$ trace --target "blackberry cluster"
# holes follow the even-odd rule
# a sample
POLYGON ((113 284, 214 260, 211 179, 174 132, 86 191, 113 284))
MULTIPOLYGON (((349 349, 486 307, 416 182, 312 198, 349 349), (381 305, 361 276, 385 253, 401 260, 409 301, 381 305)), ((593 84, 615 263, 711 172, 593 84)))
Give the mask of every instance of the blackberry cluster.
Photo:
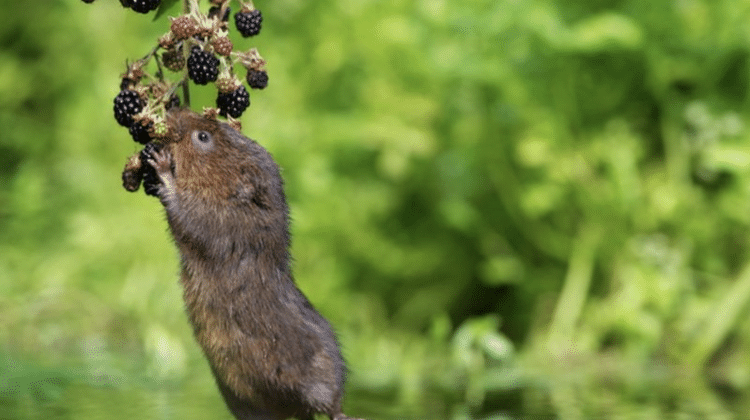
POLYGON ((209 82, 213 82, 217 79, 219 70, 218 69, 219 61, 212 53, 202 50, 198 47, 193 47, 187 61, 188 75, 193 82, 199 85, 205 85, 209 82))
POLYGON ((246 12, 239 12, 235 14, 235 23, 238 30, 242 35, 244 37, 248 37, 256 35, 260 32, 262 20, 262 15, 260 11, 256 9, 246 12))
POLYGON ((131 8, 133 10, 139 13, 143 13, 144 14, 156 9, 160 4, 162 0, 120 0, 121 4, 125 7, 131 8))
POLYGON ((263 89, 267 87, 268 81, 268 75, 266 71, 262 70, 248 69, 246 79, 249 86, 254 89, 263 89))
MULTIPOLYGON (((136 191, 142 183, 146 195, 157 196, 161 183, 155 169, 147 162, 165 145, 161 142, 168 138, 169 110, 180 107, 180 98, 174 93, 182 84, 187 100, 188 94, 184 74, 196 85, 206 85, 213 81, 218 92, 216 99, 216 108, 209 108, 203 112, 209 118, 215 118, 220 115, 228 119, 239 118, 250 105, 249 89, 264 89, 268 83, 268 75, 265 70, 266 63, 255 48, 242 52, 236 52, 228 31, 228 21, 231 13, 226 0, 211 0, 212 5, 207 16, 195 9, 175 18, 171 18, 170 31, 159 38, 156 48, 144 58, 128 65, 127 71, 122 75, 119 92, 114 99, 113 109, 116 122, 127 128, 133 140, 143 146, 140 152, 131 156, 122 173, 123 187, 129 191, 136 191), (182 73, 183 79, 176 84, 165 79, 162 72, 163 68, 182 73), (235 74, 233 66, 239 64, 247 69, 246 79, 247 85, 243 85, 235 74), (159 71, 155 74, 148 74, 147 65, 154 57, 159 71), (189 54, 183 55, 184 48, 190 48, 189 54)), ((237 29, 243 37, 255 36, 260 33, 263 16, 252 4, 241 1, 242 9, 233 15, 237 29)), ((120 0, 122 5, 139 13, 147 13, 160 7, 162 0, 120 0)), ((191 1, 190 8, 199 3, 191 1)), ((95 0, 81 0, 88 3, 95 0)))
POLYGON ((142 110, 143 106, 142 102, 138 93, 132 90, 125 89, 125 90, 120 91, 114 100, 114 114, 115 118, 120 125, 127 127, 133 126, 133 120, 132 116, 138 113, 142 110))
POLYGON ((158 196, 158 189, 160 182, 156 173, 156 170, 146 161, 150 158, 153 158, 153 154, 161 150, 162 146, 161 144, 151 142, 146 144, 142 151, 140 152, 139 156, 141 163, 141 167, 144 191, 147 195, 158 196))
POLYGON ((225 116, 229 115, 234 118, 238 118, 250 104, 250 100, 249 95, 244 86, 241 85, 233 91, 226 93, 219 93, 216 100, 216 104, 220 111, 220 115, 225 116))

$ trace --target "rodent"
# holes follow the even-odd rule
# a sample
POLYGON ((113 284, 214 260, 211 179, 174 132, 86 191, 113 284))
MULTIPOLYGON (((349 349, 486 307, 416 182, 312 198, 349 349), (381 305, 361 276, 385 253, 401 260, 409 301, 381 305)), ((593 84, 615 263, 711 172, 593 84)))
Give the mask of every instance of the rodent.
POLYGON ((346 369, 335 334, 326 319, 317 312, 295 284, 290 267, 290 242, 288 208, 279 167, 264 148, 229 125, 185 109, 171 110, 167 117, 170 135, 161 148, 148 151, 147 163, 154 168, 158 181, 156 194, 165 208, 170 230, 181 257, 181 280, 187 312, 197 340, 202 347, 222 395, 229 409, 237 419, 311 419, 317 414, 324 414, 335 420, 349 419, 340 409, 346 369))

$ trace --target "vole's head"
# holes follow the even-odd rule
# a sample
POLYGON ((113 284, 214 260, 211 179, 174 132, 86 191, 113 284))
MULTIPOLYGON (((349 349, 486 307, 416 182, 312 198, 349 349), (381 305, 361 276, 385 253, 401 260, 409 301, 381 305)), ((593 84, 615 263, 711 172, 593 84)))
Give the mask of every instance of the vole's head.
POLYGON ((283 201, 283 192, 278 167, 265 149, 227 124, 198 114, 188 109, 177 109, 170 112, 167 120, 170 131, 170 138, 166 145, 171 151, 176 188, 186 193, 209 200, 218 200, 226 202, 246 202, 255 206, 277 207, 279 198, 283 201))

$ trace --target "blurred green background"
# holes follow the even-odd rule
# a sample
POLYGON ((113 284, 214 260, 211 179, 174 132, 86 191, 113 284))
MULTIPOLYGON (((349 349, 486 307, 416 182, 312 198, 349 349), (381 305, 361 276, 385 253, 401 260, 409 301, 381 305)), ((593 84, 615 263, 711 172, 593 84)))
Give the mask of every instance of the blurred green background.
MULTIPOLYGON (((242 117, 244 132, 269 149, 283 168, 292 217, 294 268, 299 286, 337 329, 350 368, 345 411, 374 419, 437 418, 732 418, 750 412, 750 131, 750 0, 340 0, 334 1, 256 0, 265 17, 260 36, 244 41, 231 29, 236 48, 256 47, 268 62, 269 88, 251 93, 252 104, 242 117)), ((122 189, 120 175, 127 157, 139 149, 113 118, 112 105, 126 61, 144 56, 168 28, 167 23, 123 9, 116 0, 0 2, 0 322, 0 419, 230 419, 183 313, 177 259, 158 200, 122 189)), ((211 86, 192 90, 193 109, 214 105, 211 86)))

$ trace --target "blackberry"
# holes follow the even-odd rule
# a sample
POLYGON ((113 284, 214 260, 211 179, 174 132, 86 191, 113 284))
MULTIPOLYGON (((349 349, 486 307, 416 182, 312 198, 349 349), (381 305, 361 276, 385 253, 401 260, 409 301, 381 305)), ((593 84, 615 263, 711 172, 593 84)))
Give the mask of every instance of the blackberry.
POLYGON ((262 20, 262 15, 260 11, 256 9, 246 12, 239 12, 235 14, 235 23, 238 30, 242 35, 244 37, 248 37, 256 35, 260 32, 262 20))
POLYGON ((166 50, 161 56, 162 62, 166 68, 172 71, 179 71, 183 69, 185 65, 185 60, 182 51, 181 46, 179 49, 173 48, 166 50))
POLYGON ((216 53, 223 56, 229 57, 232 51, 233 47, 231 40, 227 37, 218 37, 213 40, 212 44, 216 53))
POLYGON ((215 85, 220 93, 228 93, 233 91, 237 89, 241 84, 232 74, 228 77, 223 75, 216 80, 215 85))
POLYGON ((145 144, 151 141, 150 129, 153 127, 153 122, 149 122, 146 126, 139 122, 134 122, 129 128, 129 132, 135 142, 142 144, 145 144))
POLYGON ((162 1, 160 0, 131 0, 129 7, 133 10, 139 13, 143 13, 144 14, 156 9, 162 1))
POLYGON ((244 86, 240 85, 238 88, 231 92, 227 93, 219 93, 216 100, 216 104, 220 111, 220 115, 225 116, 229 115, 234 118, 238 118, 250 104, 250 100, 249 95, 244 86))
POLYGON ((122 175, 123 186, 127 191, 134 192, 140 187, 142 181, 143 175, 142 163, 140 159, 140 154, 138 154, 130 157, 124 168, 122 175))
POLYGON ((268 81, 268 73, 264 70, 260 70, 248 69, 246 79, 249 86, 254 89, 263 89, 267 87, 268 81))
POLYGON ((218 76, 218 70, 219 60, 211 53, 202 50, 198 47, 193 47, 192 51, 187 60, 188 74, 190 78, 195 83, 199 85, 205 85, 216 80, 218 76))
POLYGON ((141 163, 141 170, 143 173, 143 183, 144 191, 147 195, 158 196, 158 190, 160 182, 155 170, 147 161, 148 159, 153 157, 153 154, 161 150, 162 145, 150 142, 145 145, 139 156, 141 163))
POLYGON ((114 114, 115 118, 119 124, 126 127, 130 127, 133 123, 132 116, 138 113, 142 110, 142 102, 137 92, 128 89, 120 91, 114 100, 114 114))
POLYGON ((196 34, 198 32, 198 28, 195 22, 191 17, 182 15, 176 18, 172 19, 170 29, 173 35, 174 39, 178 41, 189 38, 196 34))

